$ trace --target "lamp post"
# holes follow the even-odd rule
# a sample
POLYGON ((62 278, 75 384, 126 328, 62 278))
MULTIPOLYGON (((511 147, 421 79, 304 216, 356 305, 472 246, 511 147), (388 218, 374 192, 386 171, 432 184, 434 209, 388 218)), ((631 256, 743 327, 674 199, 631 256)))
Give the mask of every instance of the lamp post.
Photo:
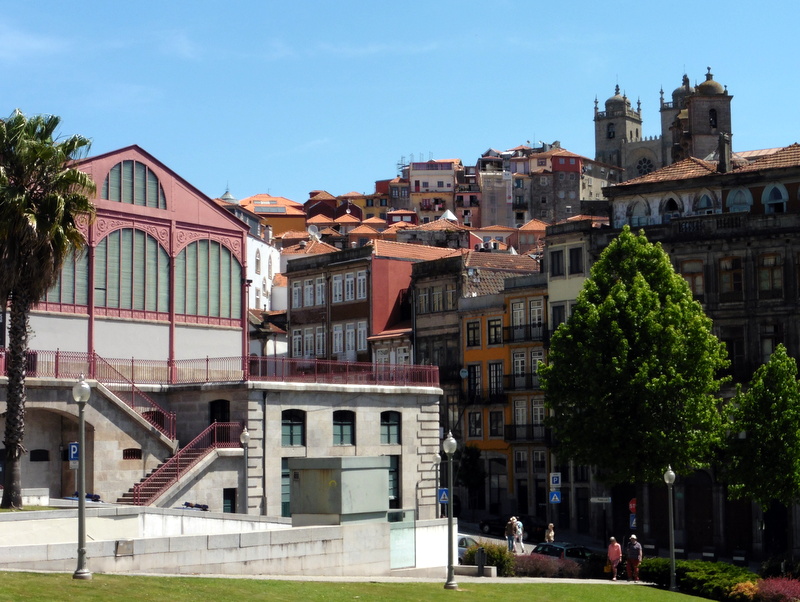
POLYGON ((454 540, 453 533, 453 456, 457 447, 457 443, 449 430, 447 437, 443 443, 443 449, 447 456, 448 466, 448 561, 447 580, 444 586, 445 589, 457 589, 458 585, 454 578, 454 548, 453 544, 454 540))
POLYGON ((669 465, 663 477, 668 489, 668 503, 669 525, 670 568, 670 591, 676 591, 675 543, 674 538, 673 492, 673 487, 676 475, 669 465))
POLYGON ((249 447, 250 435, 245 424, 240 435, 240 442, 244 451, 244 490, 242 495, 244 512, 246 515, 248 508, 247 492, 248 488, 248 473, 249 447))
POLYGON ((79 452, 78 475, 78 554, 77 567, 73 575, 73 579, 92 580, 92 574, 86 566, 86 552, 85 503, 86 499, 85 482, 86 453, 85 440, 85 425, 84 412, 86 404, 90 397, 91 391, 90 387, 85 381, 83 372, 81 373, 79 380, 72 388, 72 398, 78 406, 79 428, 79 452))

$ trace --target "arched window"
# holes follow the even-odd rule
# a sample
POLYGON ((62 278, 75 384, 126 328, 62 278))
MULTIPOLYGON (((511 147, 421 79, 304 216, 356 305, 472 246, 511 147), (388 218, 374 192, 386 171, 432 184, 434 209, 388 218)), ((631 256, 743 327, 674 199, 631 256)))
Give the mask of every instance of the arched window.
POLYGON ((235 319, 241 318, 242 273, 241 265, 229 249, 216 241, 206 240, 199 240, 190 244, 180 252, 176 259, 175 280, 175 309, 178 314, 208 316, 235 319))
POLYGON ((354 411, 346 410, 338 410, 333 412, 333 445, 355 445, 356 439, 356 419, 354 411))
POLYGON ((50 303, 58 303, 72 305, 88 305, 88 275, 89 267, 88 253, 83 253, 77 259, 71 254, 66 257, 57 282, 48 292, 45 300, 50 303))
POLYGON ((662 219, 663 223, 669 223, 672 218, 681 217, 681 206, 674 198, 670 197, 666 201, 663 206, 662 215, 662 219))
POLYGON ((381 413, 381 444, 401 444, 401 413, 394 411, 386 411, 381 413))
POLYGON ((615 124, 610 122, 607 126, 607 139, 611 139, 615 138, 615 124))
POLYGON ((95 252, 94 286, 95 292, 95 306, 113 308, 163 312, 169 312, 169 257, 166 251, 155 238, 140 230, 125 228, 109 233, 97 246, 95 252))
POLYGON ((257 274, 261 274, 261 256, 260 249, 256 249, 255 260, 255 273, 257 274))
POLYGON ((695 213, 698 215, 703 215, 712 214, 714 211, 714 204, 712 198, 707 194, 702 194, 695 207, 695 213))
POLYGON ((648 215, 648 209, 646 204, 641 201, 635 201, 633 205, 630 208, 630 225, 635 227, 638 226, 645 226, 649 224, 648 215))
POLYGON ((788 198, 788 194, 785 187, 781 184, 774 184, 765 188, 762 198, 762 202, 765 208, 765 213, 769 214, 786 213, 786 205, 788 198))
POLYGON ((101 195, 102 199, 136 205, 162 209, 166 209, 166 201, 164 191, 155 173, 146 165, 137 161, 125 160, 112 167, 104 181, 101 195))
POLYGON ((752 196, 749 190, 742 188, 731 191, 728 195, 726 203, 729 212, 749 212, 752 205, 752 196))
POLYGON ((305 412, 301 410, 290 409, 282 411, 282 446, 305 446, 305 412))
POLYGON ((717 112, 716 109, 711 109, 709 112, 709 124, 711 128, 717 128, 718 126, 717 112))

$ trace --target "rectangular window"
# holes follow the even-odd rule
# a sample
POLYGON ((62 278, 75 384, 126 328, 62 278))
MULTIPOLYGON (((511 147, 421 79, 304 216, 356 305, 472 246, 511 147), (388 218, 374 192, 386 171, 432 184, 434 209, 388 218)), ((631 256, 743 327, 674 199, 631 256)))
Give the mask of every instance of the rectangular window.
POLYGON ((456 297, 456 291, 455 286, 451 285, 447 285, 445 289, 445 310, 455 310, 457 306, 456 297))
POLYGON ((299 280, 292 283, 292 308, 302 308, 302 284, 299 280))
POLYGON ((514 459, 514 466, 515 472, 519 474, 523 474, 527 472, 527 450, 515 450, 514 459))
POLYGON ((315 303, 317 305, 325 305, 326 301, 325 297, 326 293, 325 278, 323 277, 316 277, 315 303))
POLYGON ((574 247, 569 249, 569 274, 581 274, 584 272, 583 261, 583 247, 574 247))
POLYGON ((306 279, 304 282, 304 293, 303 306, 310 307, 314 305, 314 283, 312 279, 306 279))
POLYGON ((314 328, 306 328, 304 331, 304 350, 303 357, 313 357, 315 353, 314 343, 315 341, 314 332, 314 328))
POLYGON ((288 458, 281 458, 281 517, 291 517, 290 506, 290 499, 291 483, 290 472, 288 466, 288 458))
POLYGON ((480 346, 480 322, 476 321, 472 321, 467 323, 467 346, 469 347, 480 346))
POLYGON ((733 301, 742 299, 743 287, 743 271, 741 258, 737 257, 722 258, 719 262, 720 284, 721 301, 733 301))
POLYGON ((488 319, 488 344, 502 344, 503 340, 502 335, 502 320, 499 318, 488 319))
POLYGON ((345 301, 353 301, 355 298, 355 275, 352 273, 347 273, 345 277, 345 301))
POLYGON ((699 260, 682 261, 680 268, 681 274, 688 284, 692 292, 695 297, 702 297, 704 294, 704 285, 703 262, 699 260))
POLYGON ((532 403, 532 424, 536 426, 540 426, 544 424, 545 412, 544 402, 543 399, 534 399, 532 403))
POLYGON ((418 313, 428 313, 429 309, 428 302, 429 297, 427 288, 422 288, 418 290, 417 297, 417 309, 418 313))
POLYGON ((386 411, 381 413, 381 444, 401 444, 401 413, 394 411, 386 411))
POLYGON ((316 356, 325 356, 325 329, 321 326, 316 326, 316 356))
POLYGON ((469 437, 474 438, 482 438, 482 416, 480 412, 470 412, 468 416, 468 433, 469 437))
POLYGON ((332 279, 332 303, 341 303, 343 300, 343 280, 341 274, 335 274, 332 279))
POLYGON ((539 450, 534 450, 532 454, 532 458, 533 468, 534 472, 539 473, 544 473, 546 470, 546 452, 539 450))
POLYGON ((389 489, 388 493, 389 497, 389 505, 390 509, 395 509, 400 507, 401 503, 401 492, 400 487, 401 483, 400 474, 400 456, 396 455, 390 456, 389 475, 389 489))
POLYGON ((357 272, 357 299, 367 299, 367 272, 364 270, 357 272))
POLYGON ((490 430, 489 437, 503 437, 503 425, 504 427, 503 412, 501 411, 490 411, 489 415, 490 421, 490 430))
POLYGON ((481 375, 481 364, 472 364, 467 367, 468 371, 468 380, 467 384, 468 388, 468 393, 471 399, 475 399, 481 395, 482 382, 481 375))
POLYGON ((359 321, 357 327, 357 351, 367 351, 367 321, 359 321))
POLYGON ((355 445, 355 416, 354 412, 346 410, 333 411, 333 445, 355 445))
POLYGON ((783 285, 782 280, 782 263, 781 256, 777 254, 764 254, 759 257, 758 277, 759 297, 765 299, 781 297, 783 285))
POLYGON ((564 276, 564 254, 563 250, 557 250, 555 251, 551 251, 549 255, 550 263, 550 276, 553 277, 564 276))
POLYGON ((333 326, 333 353, 343 353, 343 327, 340 323, 333 326))
POLYGON ((292 357, 302 357, 302 329, 294 329, 292 336, 292 357))
POLYGON ((444 307, 443 300, 443 291, 441 286, 437 286, 432 288, 432 293, 431 297, 432 303, 432 310, 434 313, 443 311, 444 307))
POLYGON ((355 324, 351 323, 346 324, 345 337, 346 352, 355 352, 355 324))
POLYGON ((490 395, 498 395, 503 393, 503 362, 493 362, 488 364, 489 380, 489 389, 490 395))
POLYGON ((553 329, 557 328, 562 323, 566 322, 566 307, 563 305, 553 305, 551 309, 552 313, 552 319, 553 329))

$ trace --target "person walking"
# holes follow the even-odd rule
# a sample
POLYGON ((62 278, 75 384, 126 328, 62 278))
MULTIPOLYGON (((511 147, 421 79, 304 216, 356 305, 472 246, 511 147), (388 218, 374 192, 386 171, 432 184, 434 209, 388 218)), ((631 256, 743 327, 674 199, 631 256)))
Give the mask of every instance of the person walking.
POLYGON ((521 519, 518 518, 515 525, 515 553, 517 544, 518 544, 521 549, 521 553, 525 554, 524 537, 524 525, 521 519))
POLYGON ((608 562, 611 568, 612 577, 612 581, 616 581, 617 579, 618 566, 622 558, 622 550, 620 545, 613 536, 610 538, 607 553, 608 562))
POLYGON ((554 525, 553 523, 549 523, 547 529, 545 533, 545 542, 549 542, 550 543, 554 542, 555 536, 554 529, 554 525))
POLYGON ((626 555, 627 561, 626 565, 628 582, 633 578, 634 582, 639 582, 639 566, 641 562, 643 553, 641 544, 637 540, 637 536, 632 534, 626 547, 626 555))
POLYGON ((507 540, 508 551, 513 553, 515 544, 516 530, 516 518, 512 516, 508 521, 505 528, 505 533, 507 540))

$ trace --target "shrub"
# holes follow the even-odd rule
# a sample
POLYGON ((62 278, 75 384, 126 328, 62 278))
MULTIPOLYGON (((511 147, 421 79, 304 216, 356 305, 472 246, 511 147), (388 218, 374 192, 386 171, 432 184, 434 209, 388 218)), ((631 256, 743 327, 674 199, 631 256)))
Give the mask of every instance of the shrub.
POLYGON ((581 572, 581 565, 571 560, 557 558, 541 554, 517 555, 515 561, 515 575, 528 577, 571 578, 576 578, 580 576, 581 572))
POLYGON ((750 602, 754 600, 758 590, 758 582, 750 581, 744 581, 733 586, 728 596, 728 600, 732 602, 750 602))
POLYGON ((789 554, 784 554, 770 557, 760 565, 760 574, 762 578, 793 576, 800 576, 800 563, 789 554))
MULTIPOLYGON (((486 553, 486 566, 495 566, 497 571, 497 575, 505 577, 514 576, 515 554, 509 551, 506 544, 499 544, 486 542, 481 545, 484 549, 486 553)), ((469 565, 475 565, 475 554, 478 548, 476 547, 470 547, 465 553, 463 563, 469 565)))
MULTIPOLYGON (((676 565, 676 583, 681 592, 714 600, 723 601, 731 600, 730 594, 733 588, 739 583, 756 581, 757 575, 744 568, 721 562, 711 562, 700 560, 677 560, 676 565)), ((640 575, 643 580, 655 583, 659 587, 667 589, 670 584, 669 572, 670 568, 670 560, 663 558, 645 558, 640 567, 640 575)))
POLYGON ((760 581, 758 585, 758 591, 753 600, 759 602, 794 602, 800 600, 800 581, 783 577, 772 577, 760 581))

